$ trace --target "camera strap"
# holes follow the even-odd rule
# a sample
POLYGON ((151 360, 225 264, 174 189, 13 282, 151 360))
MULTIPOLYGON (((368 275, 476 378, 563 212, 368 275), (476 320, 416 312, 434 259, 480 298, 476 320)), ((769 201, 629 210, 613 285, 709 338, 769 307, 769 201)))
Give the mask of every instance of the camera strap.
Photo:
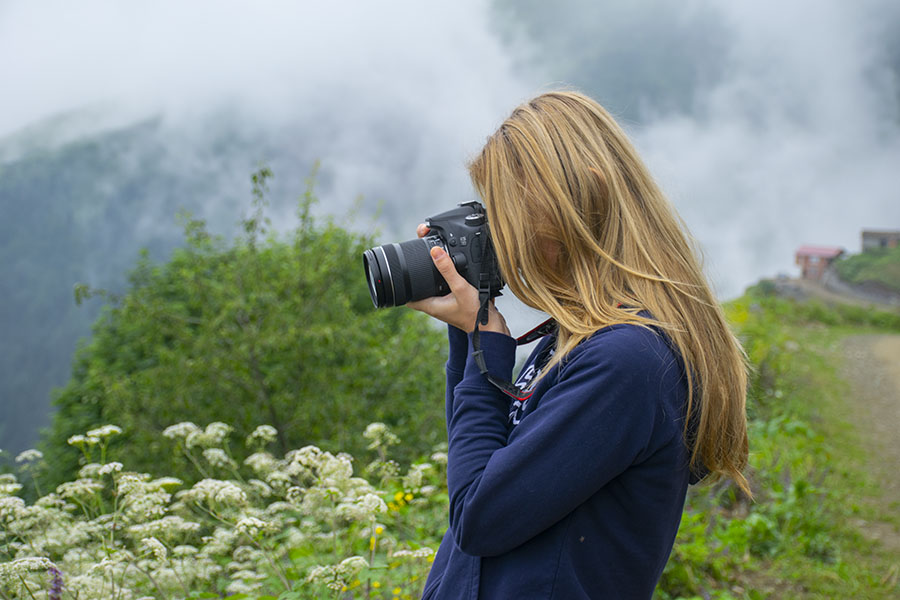
MULTIPOLYGON (((516 400, 527 400, 533 393, 522 394, 520 390, 510 382, 502 380, 491 375, 488 371, 480 344, 479 324, 486 325, 488 321, 490 302, 490 283, 483 276, 479 282, 479 294, 480 306, 472 336, 473 350, 472 355, 482 375, 492 384, 506 395, 516 400)), ((556 327, 556 322, 552 318, 545 321, 530 331, 516 339, 517 346, 525 345, 543 337, 555 331, 556 327)))

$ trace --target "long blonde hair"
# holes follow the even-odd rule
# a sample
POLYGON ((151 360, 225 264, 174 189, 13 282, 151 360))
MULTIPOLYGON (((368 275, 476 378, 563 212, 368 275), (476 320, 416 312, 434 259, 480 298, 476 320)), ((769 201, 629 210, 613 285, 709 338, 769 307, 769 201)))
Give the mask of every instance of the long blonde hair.
POLYGON ((749 495, 750 489, 741 471, 747 465, 748 445, 745 408, 747 376, 746 359, 706 281, 689 235, 622 129, 600 104, 581 94, 567 91, 545 93, 515 109, 469 165, 470 175, 487 208, 489 226, 504 277, 513 293, 526 304, 550 314, 558 324, 557 350, 550 365, 560 362, 575 346, 604 326, 623 323, 657 327, 665 332, 684 360, 688 385, 687 415, 696 419, 696 431, 687 427, 692 418, 685 419, 685 434, 693 468, 700 462, 714 477, 729 476, 749 495))

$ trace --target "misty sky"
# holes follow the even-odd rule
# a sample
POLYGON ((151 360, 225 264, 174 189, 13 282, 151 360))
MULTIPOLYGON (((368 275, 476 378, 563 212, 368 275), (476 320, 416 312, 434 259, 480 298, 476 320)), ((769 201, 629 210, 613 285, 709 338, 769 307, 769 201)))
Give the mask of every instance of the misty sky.
POLYGON ((276 175, 299 183, 310 169, 306 157, 318 158, 330 184, 322 191, 324 209, 345 207, 357 196, 383 201, 402 222, 383 226, 386 232, 409 230, 424 217, 472 196, 464 163, 517 103, 543 90, 567 84, 590 92, 619 116, 704 250, 708 271, 720 296, 733 297, 761 277, 796 272, 791 252, 802 243, 838 245, 857 252, 861 227, 900 228, 900 137, 897 71, 900 10, 890 1, 727 2, 488 2, 469 0, 450 3, 396 2, 0 2, 0 80, 3 86, 0 136, 8 136, 42 119, 73 109, 90 109, 86 117, 59 134, 71 137, 153 115, 163 115, 179 161, 201 156, 205 133, 219 114, 231 115, 269 147, 304 147, 296 156, 276 158, 276 175))

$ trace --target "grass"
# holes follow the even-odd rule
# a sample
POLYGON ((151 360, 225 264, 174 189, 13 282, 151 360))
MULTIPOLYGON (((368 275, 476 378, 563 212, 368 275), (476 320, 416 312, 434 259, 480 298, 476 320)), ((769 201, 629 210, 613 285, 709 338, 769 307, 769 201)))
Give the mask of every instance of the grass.
POLYGON ((751 453, 749 475, 755 498, 750 504, 730 484, 692 488, 676 544, 656 594, 659 599, 864 598, 883 599, 900 597, 897 581, 900 553, 885 550, 863 535, 863 522, 897 534, 898 519, 882 497, 876 480, 868 470, 860 432, 853 424, 852 390, 840 375, 842 341, 846 336, 869 333, 900 332, 900 315, 880 313, 844 306, 832 307, 781 300, 759 288, 726 307, 754 366, 748 402, 751 453))
POLYGON ((895 526, 900 524, 895 514, 885 512, 877 482, 866 469, 866 457, 862 450, 861 433, 852 423, 852 390, 839 376, 840 342, 845 336, 866 333, 880 333, 877 329, 854 327, 825 327, 808 325, 791 325, 786 332, 805 350, 797 356, 797 370, 787 374, 783 381, 791 387, 782 410, 808 423, 822 439, 823 456, 829 461, 817 468, 822 473, 823 511, 829 518, 826 529, 833 555, 833 560, 820 560, 801 552, 786 552, 777 559, 763 561, 751 581, 756 589, 779 598, 896 598, 900 590, 891 576, 900 564, 900 554, 886 552, 862 535, 859 522, 886 522, 895 526))
POLYGON ((900 292, 900 247, 890 249, 884 248, 870 250, 838 260, 835 264, 835 268, 842 279, 849 282, 859 284, 867 282, 875 282, 886 288, 895 292, 900 292))

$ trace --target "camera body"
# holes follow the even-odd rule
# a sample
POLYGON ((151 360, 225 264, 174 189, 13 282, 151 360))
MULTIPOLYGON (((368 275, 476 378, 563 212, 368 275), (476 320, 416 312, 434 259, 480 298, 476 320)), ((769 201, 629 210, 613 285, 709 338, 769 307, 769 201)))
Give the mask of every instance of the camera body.
POLYGON ((456 208, 428 218, 425 223, 429 228, 429 234, 422 238, 375 247, 362 253, 371 298, 376 307, 400 306, 412 301, 449 294, 450 288, 433 263, 430 254, 431 246, 441 247, 451 258, 458 272, 474 287, 487 290, 492 298, 499 295, 504 285, 487 225, 487 217, 484 207, 477 201, 463 202, 456 208))

